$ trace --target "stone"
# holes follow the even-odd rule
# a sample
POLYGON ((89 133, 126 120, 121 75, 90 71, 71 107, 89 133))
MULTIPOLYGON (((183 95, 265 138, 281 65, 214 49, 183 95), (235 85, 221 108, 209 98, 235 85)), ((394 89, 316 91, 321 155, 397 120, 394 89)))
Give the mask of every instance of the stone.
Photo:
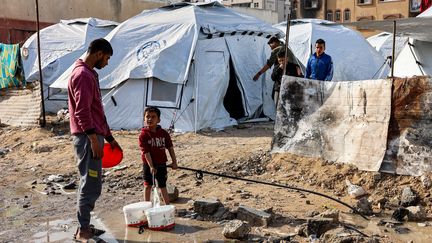
POLYGON ((338 225, 334 223, 334 222, 333 218, 320 218, 314 217, 316 218, 311 218, 307 219, 307 225, 306 229, 303 232, 306 237, 308 237, 312 235, 316 235, 318 238, 326 232, 336 227, 338 225))
POLYGON ((332 218, 334 223, 340 222, 339 221, 339 210, 334 209, 330 209, 328 210, 327 210, 319 214, 317 217, 324 218, 332 218))
POLYGON ((399 207, 400 203, 400 200, 398 196, 396 196, 392 198, 387 202, 389 203, 385 203, 389 206, 395 208, 395 207, 399 207))
POLYGON ((170 202, 175 202, 179 197, 179 191, 176 186, 168 184, 166 186, 170 202))
POLYGON ((374 182, 376 182, 380 181, 382 177, 380 172, 377 172, 373 173, 373 178, 374 182))
POLYGON ((236 239, 242 239, 246 237, 249 232, 250 232, 251 228, 248 223, 240 220, 233 220, 226 223, 222 232, 225 237, 227 238, 236 239))
POLYGON ((195 212, 201 215, 211 215, 216 212, 217 209, 221 206, 222 206, 222 203, 219 201, 211 199, 199 199, 194 201, 193 206, 195 212))
POLYGON ((393 230, 397 233, 400 234, 406 234, 410 232, 410 230, 408 228, 404 227, 397 227, 393 230))
POLYGON ((357 201, 355 208, 361 213, 365 215, 372 215, 373 213, 372 206, 368 199, 364 197, 357 201))
POLYGON ((427 216, 425 211, 423 207, 421 206, 411 206, 406 208, 409 212, 408 213, 408 220, 411 221, 421 221, 425 220, 427 216))
POLYGON ((416 206, 416 205, 418 201, 418 195, 408 186, 403 189, 401 197, 401 206, 407 207, 412 206, 416 206))
POLYGON ((314 217, 320 214, 318 211, 312 210, 313 211, 309 211, 305 213, 305 216, 308 217, 314 217))
POLYGON ((400 222, 404 220, 405 216, 407 216, 409 214, 409 210, 405 209, 407 208, 399 207, 401 208, 396 209, 393 213, 391 218, 395 220, 400 221, 400 222))
POLYGON ((428 189, 432 186, 432 182, 430 178, 426 175, 422 175, 420 178, 421 181, 424 188, 425 187, 427 189, 428 189))
POLYGON ((246 221, 252 226, 263 226, 267 227, 270 222, 272 217, 272 215, 263 211, 241 205, 241 206, 238 207, 237 214, 237 219, 244 221, 246 221))

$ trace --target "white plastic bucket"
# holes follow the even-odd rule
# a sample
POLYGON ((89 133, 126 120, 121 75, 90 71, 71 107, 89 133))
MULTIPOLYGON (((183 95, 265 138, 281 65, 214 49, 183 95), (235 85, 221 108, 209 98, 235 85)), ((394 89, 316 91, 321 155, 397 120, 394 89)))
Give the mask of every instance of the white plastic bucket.
POLYGON ((145 210, 151 208, 153 203, 149 202, 137 202, 139 203, 135 203, 124 206, 123 209, 125 220, 126 225, 128 226, 135 227, 147 224, 147 219, 145 214, 145 210))
POLYGON ((145 210, 145 214, 147 218, 148 222, 148 225, 149 229, 154 230, 167 230, 173 228, 175 225, 174 219, 175 217, 175 206, 171 205, 166 205, 164 206, 163 206, 152 208, 145 210))

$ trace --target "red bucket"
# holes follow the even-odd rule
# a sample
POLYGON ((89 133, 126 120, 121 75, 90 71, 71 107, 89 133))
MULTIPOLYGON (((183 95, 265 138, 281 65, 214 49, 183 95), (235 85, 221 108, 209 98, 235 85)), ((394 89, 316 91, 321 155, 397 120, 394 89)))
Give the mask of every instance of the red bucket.
POLYGON ((104 153, 102 159, 102 167, 105 168, 109 168, 117 165, 122 161, 123 157, 123 152, 117 147, 116 147, 113 149, 112 149, 110 144, 105 142, 103 150, 104 153))

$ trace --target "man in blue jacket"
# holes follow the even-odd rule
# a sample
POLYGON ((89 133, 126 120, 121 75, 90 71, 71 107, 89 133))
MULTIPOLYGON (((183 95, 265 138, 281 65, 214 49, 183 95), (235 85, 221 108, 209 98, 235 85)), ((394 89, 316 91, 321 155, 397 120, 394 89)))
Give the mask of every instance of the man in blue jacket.
POLYGON ((316 51, 309 59, 307 65, 305 74, 305 78, 318 80, 331 81, 333 76, 333 64, 331 56, 327 55, 324 51, 325 51, 325 41, 322 39, 318 39, 315 44, 316 51))

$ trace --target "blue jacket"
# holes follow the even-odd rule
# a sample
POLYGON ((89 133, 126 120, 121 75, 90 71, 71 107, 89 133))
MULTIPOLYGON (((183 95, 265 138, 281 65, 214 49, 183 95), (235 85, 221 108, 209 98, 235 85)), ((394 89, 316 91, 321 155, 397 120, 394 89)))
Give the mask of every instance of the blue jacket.
POLYGON ((306 69, 305 78, 328 81, 332 80, 333 74, 333 64, 332 60, 330 56, 324 53, 319 57, 316 56, 316 52, 309 58, 306 69))

